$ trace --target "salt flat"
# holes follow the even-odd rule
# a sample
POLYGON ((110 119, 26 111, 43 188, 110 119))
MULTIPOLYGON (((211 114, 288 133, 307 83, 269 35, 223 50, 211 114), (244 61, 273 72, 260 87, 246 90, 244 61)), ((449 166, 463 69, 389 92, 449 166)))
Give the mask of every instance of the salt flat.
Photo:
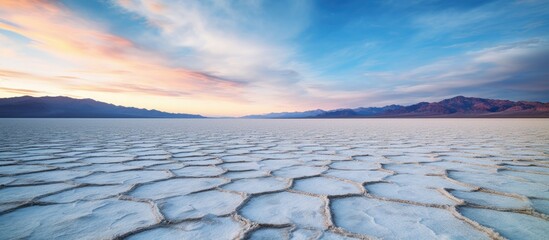
POLYGON ((317 239, 547 239, 549 232, 549 121, 544 119, 353 119, 331 120, 246 120, 206 119, 197 120, 143 119, 0 119, 0 239, 317 239))

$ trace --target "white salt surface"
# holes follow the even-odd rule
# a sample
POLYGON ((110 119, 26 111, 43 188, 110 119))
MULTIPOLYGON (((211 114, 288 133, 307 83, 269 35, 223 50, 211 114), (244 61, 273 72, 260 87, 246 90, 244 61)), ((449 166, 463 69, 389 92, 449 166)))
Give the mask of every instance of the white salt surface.
POLYGON ((83 187, 75 188, 51 195, 42 198, 39 200, 44 202, 61 203, 66 203, 85 200, 85 201, 92 200, 97 200, 116 196, 122 193, 130 190, 131 186, 125 185, 106 185, 104 186, 87 186, 83 187))
POLYGON ((223 189, 247 193, 252 194, 267 192, 277 191, 285 189, 289 186, 289 182, 283 179, 271 177, 265 177, 261 178, 251 178, 234 180, 234 181, 228 184, 223 186, 223 189))
POLYGON ((1 238, 10 239, 108 239, 140 227, 148 226, 157 223, 156 217, 153 213, 151 206, 145 203, 115 200, 105 200, 103 201, 88 201, 66 204, 61 204, 41 206, 32 206, 20 209, 16 211, 10 212, 1 216, 0 227, 1 238))
POLYGON ((38 172, 26 174, 18 175, 17 180, 12 183, 15 184, 26 184, 41 183, 58 182, 62 182, 72 180, 76 178, 86 176, 91 174, 93 172, 87 171, 83 171, 61 170, 53 171, 38 172))
POLYGON ((155 199, 160 199, 175 196, 182 195, 214 188, 224 183, 228 182, 228 180, 220 178, 190 178, 188 179, 173 179, 146 184, 138 187, 130 193, 130 197, 131 196, 138 198, 155 199))
POLYGON ((490 207, 494 208, 509 209, 529 209, 531 204, 528 200, 524 200, 519 198, 502 195, 495 194, 483 192, 472 192, 456 191, 452 191, 451 194, 456 197, 465 201, 471 203, 478 205, 490 207))
POLYGON ((350 232, 368 235, 384 239, 438 239, 442 238, 459 239, 488 239, 488 236, 484 234, 470 225, 459 220, 446 210, 393 202, 375 200, 362 197, 349 197, 351 198, 335 199, 332 204, 332 209, 335 209, 334 214, 334 218, 335 224, 340 226, 350 232))
POLYGON ((75 179, 75 182, 81 183, 92 184, 129 184, 144 183, 157 180, 169 178, 171 176, 168 172, 162 171, 135 170, 133 171, 124 171, 112 173, 106 173, 100 172, 89 175, 85 177, 75 179))
POLYGON ((228 217, 220 218, 212 217, 208 216, 201 220, 185 222, 168 227, 160 227, 135 234, 127 239, 132 240, 144 240, 155 239, 160 240, 183 239, 211 239, 228 240, 237 238, 241 233, 242 225, 228 217))
POLYGON ((538 212, 543 213, 547 215, 549 215, 549 200, 537 199, 532 199, 531 201, 533 205, 533 208, 537 210, 538 212))
POLYGON ((53 193, 73 187, 75 187, 74 185, 63 183, 53 183, 55 184, 50 184, 30 186, 17 186, 5 187, 0 189, 0 202, 4 203, 15 202, 20 202, 27 201, 40 196, 53 193))
POLYGON ((53 168, 51 168, 46 166, 34 165, 3 165, 5 166, 0 166, 0 175, 6 175, 19 174, 36 172, 48 170, 53 168))
POLYGON ((292 178, 298 178, 312 176, 318 175, 327 170, 328 169, 324 167, 306 166, 291 166, 274 171, 273 175, 281 177, 292 178))
POLYGON ((326 217, 324 213, 324 207, 325 203, 319 198, 294 193, 282 192, 257 196, 246 203, 240 212, 243 216, 259 223, 279 225, 286 224, 293 224, 297 226, 304 227, 323 229, 325 228, 326 217))
POLYGON ((295 181, 293 189, 304 192, 323 195, 338 195, 355 194, 359 194, 363 192, 363 188, 359 185, 335 179, 324 177, 313 177, 309 178, 301 179, 295 181))
POLYGON ((449 173, 450 177, 459 181, 485 188, 507 193, 512 193, 522 195, 529 197, 533 197, 549 199, 549 185, 539 182, 528 181, 528 180, 517 178, 507 175, 496 173, 474 173, 453 171, 449 173))
POLYGON ((540 240, 547 239, 547 234, 549 227, 549 221, 539 218, 523 214, 510 212, 503 212, 485 209, 462 208, 460 211, 463 215, 479 223, 494 229, 504 237, 511 239, 538 239, 540 240))
POLYGON ((421 186, 411 185, 400 185, 393 183, 375 183, 366 185, 367 191, 371 194, 378 197, 391 199, 404 200, 420 203, 431 204, 449 205, 453 205, 457 203, 446 196, 436 189, 421 186))
POLYGON ((251 178, 268 176, 268 172, 260 170, 252 170, 248 171, 238 171, 228 172, 223 175, 223 177, 234 179, 251 178))
POLYGON ((162 212, 168 219, 173 221, 198 218, 204 217, 209 214, 219 216, 229 214, 235 211, 236 208, 241 204, 244 199, 242 195, 214 190, 210 191, 201 192, 170 198, 160 202, 159 205, 162 212))
POLYGON ((359 161, 339 161, 331 164, 330 167, 332 169, 353 170, 372 170, 379 169, 380 167, 379 163, 375 162, 359 161))
POLYGON ((548 234, 549 190, 549 121, 542 119, 410 119, 276 120, 98 119, 0 119, 0 176, 0 239, 293 239, 488 239, 500 236, 510 239, 546 239, 548 234))
POLYGON ((250 234, 250 240, 264 240, 285 239, 289 239, 290 229, 286 228, 263 228, 256 230, 250 234))
POLYGON ((190 167, 186 167, 179 169, 171 171, 178 176, 189 177, 208 177, 217 176, 224 173, 224 170, 218 167, 208 166, 188 166, 190 167))
POLYGON ((377 171, 355 170, 351 171, 345 170, 329 170, 325 172, 325 175, 336 177, 338 178, 350 180, 359 183, 378 181, 379 181, 392 174, 387 172, 381 171, 377 171))

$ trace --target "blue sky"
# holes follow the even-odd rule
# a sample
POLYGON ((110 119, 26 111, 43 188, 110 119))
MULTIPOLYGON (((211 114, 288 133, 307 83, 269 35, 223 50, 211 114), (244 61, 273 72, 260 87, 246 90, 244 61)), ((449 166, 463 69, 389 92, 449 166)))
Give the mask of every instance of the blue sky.
POLYGON ((136 1, 132 0, 62 1, 16 1, 6 0, 0 10, 0 42, 5 58, 0 59, 0 96, 33 95, 63 95, 92 98, 123 105, 152 108, 175 112, 188 112, 216 116, 235 116, 254 113, 384 105, 389 104, 409 104, 421 101, 436 101, 457 95, 518 100, 549 101, 549 1, 524 0, 520 1, 442 1, 428 0, 406 1, 313 1, 299 0, 277 1, 136 1))

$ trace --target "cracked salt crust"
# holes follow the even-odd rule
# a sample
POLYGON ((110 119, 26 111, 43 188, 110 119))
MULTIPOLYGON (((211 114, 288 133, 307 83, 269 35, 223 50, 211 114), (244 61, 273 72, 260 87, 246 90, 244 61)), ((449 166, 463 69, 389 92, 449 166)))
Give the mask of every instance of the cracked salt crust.
POLYGON ((16 120, 2 119, 0 125, 0 133, 10 137, 0 138, 0 239, 35 239, 52 238, 75 239, 319 239, 442 239, 546 239, 549 227, 549 123, 544 119, 469 120, 432 119, 410 120, 207 120, 65 120, 78 122, 68 126, 57 120, 16 120))

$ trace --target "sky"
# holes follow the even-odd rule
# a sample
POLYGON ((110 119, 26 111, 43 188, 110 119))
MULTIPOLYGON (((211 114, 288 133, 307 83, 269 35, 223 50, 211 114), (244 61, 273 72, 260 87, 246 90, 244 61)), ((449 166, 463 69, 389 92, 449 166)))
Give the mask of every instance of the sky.
POLYGON ((459 95, 514 100, 549 101, 549 0, 476 0, 444 1, 430 0, 387 1, 349 0, 265 0, 236 1, 226 0, 77 0, 55 1, 25 0, 0 0, 0 97, 31 96, 66 96, 78 98, 90 98, 119 105, 211 116, 238 116, 260 113, 377 106, 437 101, 459 95))

